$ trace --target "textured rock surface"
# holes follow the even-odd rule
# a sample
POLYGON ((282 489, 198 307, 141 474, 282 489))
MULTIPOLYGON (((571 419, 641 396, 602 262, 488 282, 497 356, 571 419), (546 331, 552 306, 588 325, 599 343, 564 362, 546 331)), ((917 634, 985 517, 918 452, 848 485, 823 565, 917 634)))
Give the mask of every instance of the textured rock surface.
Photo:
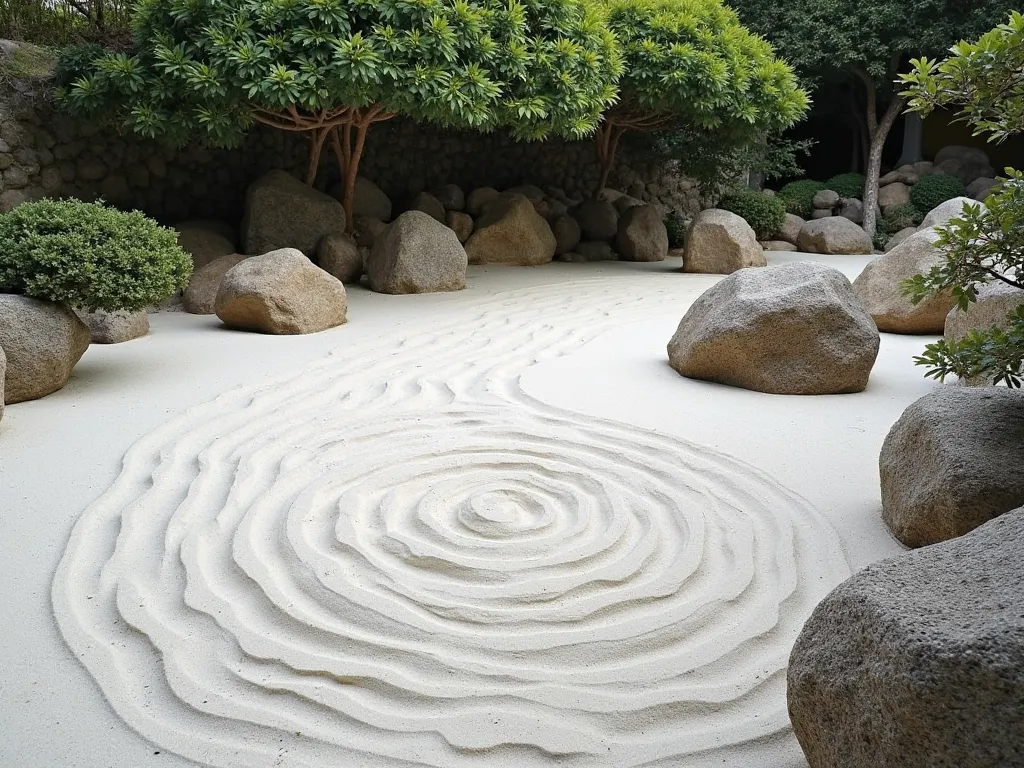
POLYGON ((6 374, 6 356, 1 346, 0 349, 0 421, 2 421, 5 407, 5 396, 4 385, 6 374))
POLYGON ((788 241, 776 240, 772 240, 768 241, 760 241, 763 251, 788 252, 796 252, 796 246, 788 241))
POLYGON ((215 314, 215 302, 222 279, 227 272, 247 257, 239 254, 231 254, 218 258, 192 273, 183 295, 182 304, 184 311, 193 314, 215 314))
POLYGON ((225 324, 237 328, 272 334, 294 334, 315 333, 346 322, 347 303, 345 289, 342 282, 315 265, 297 249, 285 248, 245 259, 228 271, 221 282, 215 301, 215 312, 225 324))
POLYGON ((492 202, 475 222, 474 232, 467 242, 465 249, 471 264, 492 264, 516 266, 534 266, 550 262, 555 254, 556 242, 553 232, 545 219, 538 214, 530 200, 524 196, 516 194, 507 194, 492 202))
POLYGON ((178 244, 193 257, 194 270, 200 269, 208 263, 225 255, 235 253, 237 245, 237 238, 232 228, 226 223, 200 220, 182 222, 176 225, 178 232, 178 244))
POLYGON ((887 241, 883 250, 887 253, 902 243, 918 231, 916 227, 907 227, 897 232, 887 241))
POLYGON ((685 272, 720 274, 730 274, 742 268, 767 265, 763 251, 753 230, 743 218, 734 213, 719 209, 706 209, 695 216, 688 230, 683 258, 683 268, 685 272))
POLYGON ((572 262, 581 262, 610 261, 618 259, 618 255, 607 241, 581 241, 576 246, 574 250, 571 254, 567 254, 564 260, 572 262))
POLYGON ((68 381, 75 366, 90 344, 90 330, 73 311, 61 305, 10 294, 0 294, 0 344, 6 356, 4 399, 7 405, 39 398, 61 389, 68 381))
POLYGON ((471 191, 467 198, 466 205, 466 211, 472 216, 477 217, 481 215, 488 204, 499 197, 500 193, 495 189, 491 187, 480 187, 471 191))
POLYGON ((346 284, 358 282, 363 273, 363 260, 356 242, 346 234, 331 234, 324 237, 319 244, 317 258, 317 263, 319 267, 346 284))
POLYGON ((555 221, 553 227, 553 231, 556 241, 556 248, 555 253, 559 255, 571 252, 577 245, 580 241, 582 234, 578 222, 572 217, 568 215, 561 215, 555 221))
POLYGON ((452 230, 421 211, 408 211, 397 218, 377 240, 367 259, 366 270, 371 289, 378 292, 393 294, 422 293, 460 290, 466 286, 467 254, 452 230))
POLYGON ((447 211, 462 212, 466 205, 466 198, 464 192, 458 185, 452 184, 445 184, 434 191, 434 197, 438 199, 447 211))
POLYGON ((441 223, 445 223, 446 213, 444 205, 432 194, 425 192, 420 192, 413 200, 408 209, 425 213, 441 223))
POLYGON ((934 229, 928 229, 914 234, 888 252, 870 262, 854 282, 854 290, 875 321, 880 331, 895 333, 942 333, 946 317, 953 305, 952 299, 947 292, 914 304, 901 290, 901 282, 918 274, 925 273, 941 261, 941 254, 934 245, 937 235, 934 229))
MULTIPOLYGON (((996 326, 1004 328, 1008 326, 1007 315, 1024 304, 1024 291, 1001 282, 993 282, 979 286, 976 301, 972 303, 963 311, 955 307, 947 315, 944 327, 944 336, 951 341, 958 341, 972 331, 986 329, 996 326)), ((981 386, 992 382, 980 378, 978 379, 967 378, 964 383, 974 386, 981 386)))
POLYGON ((247 192, 242 228, 243 248, 247 254, 262 254, 279 249, 296 249, 309 257, 315 257, 317 247, 322 237, 328 234, 345 232, 345 212, 337 199, 313 189, 286 172, 275 170, 264 175, 250 186, 247 192))
POLYGON ((910 202, 910 187, 901 182, 897 181, 879 189, 878 197, 878 204, 884 212, 889 207, 906 204, 910 202))
POLYGON ((873 249, 872 239, 861 227, 845 217, 835 216, 809 221, 805 223, 800 232, 797 243, 801 252, 836 255, 870 254, 873 249))
POLYGON ((836 192, 832 190, 821 190, 814 195, 812 203, 815 209, 824 210, 830 210, 836 206, 840 200, 840 195, 836 192))
POLYGON ((788 672, 788 706, 794 729, 811 768, 1017 768, 1024 764, 1021 747, 1024 742, 1024 552, 1024 511, 1016 510, 960 538, 870 565, 839 586, 819 604, 802 630, 791 655, 788 672))
POLYGON ((958 197, 941 203, 933 209, 926 215, 918 229, 922 231, 926 229, 946 225, 953 219, 961 216, 965 205, 984 206, 979 202, 967 197, 958 197))
POLYGON ((778 239, 797 245, 799 234, 805 222, 805 220, 800 217, 790 213, 785 213, 783 224, 778 234, 778 239))
POLYGON ((687 312, 668 346, 669 363, 682 375, 774 394, 825 394, 859 392, 865 388, 879 348, 879 336, 871 319, 857 301, 847 278, 837 270, 807 261, 756 269, 747 269, 734 273, 703 293, 687 312))
POLYGON ((970 183, 966 188, 967 196, 977 201, 983 201, 994 189, 999 183, 996 178, 986 177, 981 177, 970 183))
POLYGON ((579 223, 583 240, 612 240, 617 235, 619 215, 612 203, 601 199, 584 200, 569 212, 579 223))
POLYGON ((456 235, 460 243, 465 243, 472 234, 474 227, 474 221, 472 217, 464 212, 451 210, 447 213, 446 220, 447 225, 456 235))
POLYGON ((90 329, 92 343, 103 344, 111 344, 120 343, 142 337, 148 334, 150 326, 148 315, 145 311, 134 312, 124 311, 109 312, 101 310, 93 312, 76 311, 77 315, 90 329))
POLYGON ((909 546, 924 546, 959 536, 1024 503, 1024 475, 1019 470, 1020 458, 1024 453, 1024 392, 988 386, 980 389, 946 386, 935 390, 908 407, 888 433, 879 458, 883 518, 898 539, 909 546))
MULTIPOLYGON (((639 204, 625 207, 619 221, 616 239, 616 250, 623 259, 642 262, 662 261, 667 257, 669 244, 667 230, 658 212, 653 206, 639 204)), ((624 196, 620 200, 631 199, 624 196)))
POLYGON ((353 216, 378 219, 385 222, 390 221, 392 213, 392 203, 388 196, 373 182, 360 176, 356 180, 353 199, 353 216))

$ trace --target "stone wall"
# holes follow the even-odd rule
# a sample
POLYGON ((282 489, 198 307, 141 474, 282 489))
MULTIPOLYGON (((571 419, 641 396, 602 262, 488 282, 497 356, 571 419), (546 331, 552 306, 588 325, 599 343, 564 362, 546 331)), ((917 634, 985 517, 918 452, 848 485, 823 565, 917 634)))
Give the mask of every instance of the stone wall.
MULTIPOLYGON (((100 197, 120 207, 140 209, 166 223, 192 218, 240 220, 246 186, 269 169, 282 168, 304 178, 308 143, 303 137, 257 127, 238 150, 216 150, 195 146, 176 150, 107 128, 98 128, 56 113, 49 102, 47 82, 9 81, 0 92, 0 212, 26 200, 61 196, 92 200, 100 197)), ((581 197, 595 185, 598 173, 591 142, 518 143, 503 135, 448 132, 395 119, 372 128, 360 173, 378 184, 399 206, 415 193, 452 182, 468 190, 478 186, 508 187, 523 183, 560 187, 571 196, 581 197)), ((668 210, 695 211, 698 206, 695 185, 672 170, 642 161, 624 149, 609 185, 668 210)), ((325 149, 316 186, 328 191, 339 181, 334 156, 325 149)))

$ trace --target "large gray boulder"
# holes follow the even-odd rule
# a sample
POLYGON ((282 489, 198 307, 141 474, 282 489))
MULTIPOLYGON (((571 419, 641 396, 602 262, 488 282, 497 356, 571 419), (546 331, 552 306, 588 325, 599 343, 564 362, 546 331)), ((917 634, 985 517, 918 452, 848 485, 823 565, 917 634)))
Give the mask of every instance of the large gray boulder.
POLYGON ((554 256, 557 243, 551 228, 545 219, 537 213, 531 201, 523 195, 506 193, 489 204, 483 214, 476 220, 473 233, 466 244, 465 249, 471 264, 489 264, 515 266, 533 266, 549 263, 554 256))
POLYGON ((397 218, 376 241, 367 258, 366 269, 371 289, 380 293, 401 294, 454 291, 464 289, 466 284, 467 256, 455 233, 426 213, 419 211, 408 211, 397 218))
POLYGON ((433 195, 427 192, 420 192, 414 198, 408 209, 425 213, 441 223, 445 223, 446 217, 446 211, 444 205, 433 195))
POLYGON ((994 171, 987 153, 981 148, 956 145, 951 145, 940 150, 937 154, 935 160, 936 167, 959 176, 962 182, 967 186, 979 178, 992 176, 994 171))
POLYGON ((847 255, 870 254, 873 249, 872 239, 861 227, 845 217, 835 216, 807 221, 801 229, 797 242, 800 252, 834 255, 847 255))
POLYGON ((237 234, 231 226, 223 222, 210 220, 193 220, 178 223, 175 228, 178 232, 178 243, 181 248, 191 255, 195 271, 216 259, 235 252, 237 248, 237 234))
POLYGON ((456 235, 460 243, 466 243, 473 232, 475 224, 473 219, 469 214, 459 211, 449 210, 446 216, 446 224, 456 235))
POLYGON ((182 304, 185 311, 192 314, 209 315, 215 313, 215 302, 220 285, 227 272, 247 257, 239 254, 231 254, 218 258, 192 273, 183 295, 182 304))
POLYGON ((879 335, 871 319, 857 301, 847 277, 835 269, 806 261, 755 269, 743 269, 722 280, 699 297, 682 320, 667 349, 671 366, 682 375, 774 394, 829 394, 859 392, 865 388, 879 348, 879 335))
POLYGON ((371 218, 386 222, 390 221, 392 213, 392 203, 389 197, 373 182, 362 177, 356 178, 353 200, 353 216, 358 217, 371 218))
POLYGON ((998 179, 990 177, 980 177, 969 184, 966 188, 967 196, 977 201, 984 201, 986 198, 1000 183, 998 179))
POLYGON ((356 242, 348 234, 331 234, 324 237, 318 246, 317 263, 321 268, 346 284, 359 282, 364 270, 363 259, 356 242))
POLYGON ((938 235, 934 229, 928 229, 914 234, 886 253, 870 262, 852 284, 858 297, 874 319, 879 329, 884 332, 908 334, 925 333, 942 333, 946 317, 953 305, 952 296, 946 291, 915 304, 901 291, 903 281, 928 271, 942 261, 942 254, 934 245, 938 235))
POLYGON ((464 192, 458 185, 452 184, 446 184, 434 191, 434 197, 439 200, 444 207, 446 211, 451 211, 460 212, 464 210, 466 203, 466 198, 464 192))
POLYGON ((967 197, 957 197, 942 203, 931 210, 924 218, 918 228, 919 231, 949 224, 952 219, 962 217, 965 205, 979 206, 984 207, 982 203, 967 197))
POLYGON ((297 249, 285 248, 245 259, 229 270, 221 281, 215 302, 216 315, 226 324, 236 328, 271 334, 302 334, 319 332, 346 322, 347 302, 345 288, 341 281, 315 265, 297 249))
POLYGON ((568 215, 561 215, 555 221, 553 227, 553 231, 556 241, 556 255, 572 252, 580 241, 582 234, 578 222, 572 217, 568 215))
POLYGON ((101 344, 116 344, 142 337, 148 334, 150 326, 148 315, 145 311, 108 311, 100 310, 92 312, 76 310, 76 314, 90 329, 92 343, 101 344))
POLYGON ((6 363, 4 397, 6 403, 11 404, 40 398, 58 390, 67 384, 73 369, 90 344, 91 331, 73 311, 62 305, 11 294, 0 294, 0 347, 5 351, 6 363))
POLYGON ((285 171, 275 170, 269 172, 253 183, 247 190, 244 215, 241 229, 244 251, 248 254, 262 254, 279 249, 296 248, 308 257, 315 257, 320 240, 328 234, 345 232, 345 211, 339 201, 306 185, 285 171))
POLYGON ((617 235, 619 215, 612 202, 601 199, 590 199, 582 202, 569 212, 579 223, 583 240, 606 240, 610 241, 617 235))
POLYGON ((1020 458, 1024 453, 1024 392, 1004 388, 988 387, 978 389, 949 386, 939 388, 909 406, 887 435, 879 458, 883 518, 896 537, 908 546, 918 547, 957 537, 1024 503, 1024 473, 1020 473, 1020 458))
POLYGON ((791 722, 811 768, 1021 768, 1024 759, 1024 510, 1015 510, 962 537, 872 564, 840 585, 818 605, 795 643, 788 666, 788 705, 791 722))
MULTIPOLYGON (((666 227, 656 208, 650 205, 641 204, 624 208, 619 221, 616 243, 616 249, 621 257, 626 260, 642 262, 662 261, 667 258, 669 246, 668 236, 666 227)), ((625 195, 621 200, 628 199, 625 195)))
POLYGON ((918 231, 916 227, 906 227, 895 233, 892 237, 888 239, 884 247, 883 251, 887 253, 908 239, 918 231))
POLYGON ((720 209, 707 209, 695 215, 688 229, 683 257, 683 271, 696 273, 729 274, 744 268, 767 266, 766 258, 753 230, 743 218, 734 213, 720 209))

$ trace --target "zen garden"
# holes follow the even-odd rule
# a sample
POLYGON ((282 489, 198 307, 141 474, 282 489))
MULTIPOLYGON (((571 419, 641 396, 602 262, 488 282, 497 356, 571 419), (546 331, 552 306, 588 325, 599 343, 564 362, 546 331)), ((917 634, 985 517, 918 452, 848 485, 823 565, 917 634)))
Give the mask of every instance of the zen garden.
POLYGON ((0 0, 0 523, 2 768, 641 768, 1024 768, 1024 14, 1000 0, 0 0))

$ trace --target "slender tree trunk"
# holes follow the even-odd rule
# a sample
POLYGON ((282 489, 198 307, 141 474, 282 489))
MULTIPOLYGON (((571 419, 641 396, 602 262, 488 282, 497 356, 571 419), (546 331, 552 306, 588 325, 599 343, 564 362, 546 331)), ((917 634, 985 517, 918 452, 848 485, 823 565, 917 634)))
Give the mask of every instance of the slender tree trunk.
POLYGON ((350 157, 347 161, 344 179, 344 190, 342 200, 346 218, 346 232, 351 235, 355 232, 354 221, 354 193, 359 164, 364 148, 366 135, 371 123, 371 118, 364 118, 355 125, 355 135, 350 157))
POLYGON ((863 197, 863 228, 870 236, 874 236, 876 228, 876 214, 875 209, 878 198, 878 188, 882 156, 886 140, 895 121, 903 109, 907 101, 905 97, 894 94, 882 118, 877 124, 871 138, 870 149, 865 177, 865 187, 863 197))
POLYGON ((614 166, 618 143, 626 129, 621 126, 615 125, 607 120, 599 127, 595 137, 597 154, 600 171, 599 179, 593 194, 594 199, 606 187, 611 170, 614 166))
POLYGON ((310 149, 306 180, 307 185, 313 186, 315 182, 323 146, 324 143, 333 128, 330 127, 315 129, 310 132, 310 137, 311 145, 310 149))

